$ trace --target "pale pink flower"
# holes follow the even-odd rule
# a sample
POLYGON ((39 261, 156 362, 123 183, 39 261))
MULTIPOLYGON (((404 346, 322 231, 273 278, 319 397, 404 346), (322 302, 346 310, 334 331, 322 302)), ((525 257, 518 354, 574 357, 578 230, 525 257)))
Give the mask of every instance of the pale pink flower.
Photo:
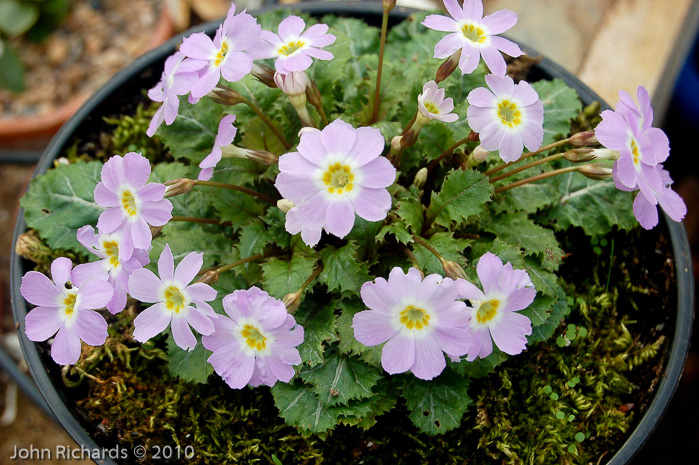
POLYGON ((382 350, 381 364, 390 375, 410 371, 420 379, 429 380, 439 375, 446 366, 445 353, 452 357, 458 357, 467 354, 471 345, 471 337, 469 331, 469 314, 465 303, 459 300, 459 292, 455 281, 436 274, 429 275, 423 280, 418 269, 412 268, 406 274, 398 266, 390 272, 388 280, 377 278, 374 283, 368 282, 361 287, 361 298, 369 309, 356 314, 353 319, 354 337, 367 347, 386 343, 382 350))
POLYGON ((213 352, 208 361, 232 389, 240 389, 248 385, 254 387, 260 385, 273 386, 277 380, 288 383, 295 374, 294 366, 303 362, 296 347, 304 341, 304 329, 296 323, 294 317, 287 313, 286 307, 282 301, 271 297, 268 293, 256 287, 245 290, 238 290, 223 298, 223 306, 227 316, 220 315, 214 322, 215 332, 201 339, 205 348, 213 352))
POLYGON ((174 340, 177 346, 184 350, 193 350, 198 342, 192 331, 190 326, 203 335, 210 335, 214 330, 213 322, 218 316, 207 302, 215 299, 217 292, 207 284, 198 282, 190 285, 203 265, 203 253, 193 252, 185 256, 175 269, 171 249, 166 245, 158 261, 159 277, 145 267, 134 271, 129 278, 129 294, 140 302, 155 303, 135 317, 133 337, 138 341, 144 343, 170 326, 174 340))
POLYGON ((278 34, 268 31, 262 31, 262 37, 269 45, 262 54, 266 58, 276 58, 275 63, 276 71, 281 74, 287 74, 291 72, 304 71, 310 67, 314 58, 322 60, 333 60, 333 53, 321 49, 334 43, 337 37, 327 33, 329 27, 324 24, 316 24, 305 30, 306 26, 302 18, 293 15, 285 18, 279 23, 278 34))
POLYGON ((322 229, 342 239, 351 231, 355 221, 355 214, 368 221, 382 221, 392 205, 391 196, 386 188, 395 182, 396 170, 386 158, 381 156, 386 144, 380 130, 369 127, 354 128, 338 118, 321 131, 315 130, 302 133, 297 152, 287 153, 279 158, 280 173, 277 177, 275 186, 284 198, 288 199, 296 205, 286 214, 286 230, 292 234, 300 233, 305 243, 312 247, 319 242, 322 229))
POLYGON ((471 91, 467 97, 469 105, 467 112, 468 123, 474 131, 479 133, 482 148, 489 151, 499 150, 500 158, 506 162, 513 162, 521 157, 524 145, 529 151, 534 151, 540 147, 543 141, 543 124, 544 112, 543 105, 537 93, 528 82, 522 81, 516 85, 510 76, 501 76, 490 74, 485 77, 490 90, 484 87, 477 88, 471 91))
POLYGON ((237 130, 233 124, 236 119, 236 115, 231 114, 223 117, 219 124, 218 130, 212 151, 198 166, 202 169, 198 177, 199 180, 210 180, 213 175, 214 168, 220 161, 222 157, 222 147, 232 144, 236 136, 237 130))
POLYGON ((492 73, 500 75, 506 75, 506 64, 501 51, 513 57, 517 57, 523 54, 520 48, 514 43, 497 35, 506 31, 515 25, 517 21, 517 14, 508 10, 501 10, 484 17, 482 0, 464 0, 463 7, 458 4, 457 0, 444 0, 444 4, 451 17, 440 15, 430 15, 426 17, 422 24, 431 29, 450 33, 437 43, 434 50, 434 57, 441 59, 449 57, 460 50, 459 66, 463 74, 471 74, 478 65, 481 56, 492 73))
POLYGON ((20 291, 21 295, 30 303, 37 306, 25 316, 25 333, 31 341, 44 341, 55 335, 51 350, 51 356, 55 362, 61 365, 68 365, 76 363, 81 354, 81 340, 92 346, 103 345, 108 335, 106 320, 92 309, 103 308, 111 299, 114 291, 107 281, 100 279, 91 279, 80 283, 73 273, 71 260, 62 256, 51 263, 51 274, 53 281, 39 272, 31 271, 23 276, 20 291))
POLYGON ((488 251, 478 262, 476 269, 483 291, 468 281, 461 279, 456 281, 460 298, 469 300, 471 305, 467 307, 470 317, 470 332, 473 343, 468 353, 467 360, 472 362, 477 357, 484 358, 492 353, 493 340, 499 349, 509 355, 520 354, 526 347, 526 336, 532 333, 531 320, 518 312, 526 308, 534 301, 536 291, 526 271, 513 269, 512 263, 503 264, 500 258, 488 251))
POLYGON ((418 107, 419 113, 418 118, 423 117, 425 125, 430 120, 438 120, 444 122, 453 122, 459 119, 458 114, 452 113, 454 107, 453 98, 445 98, 445 90, 439 88, 436 82, 433 80, 424 84, 422 92, 418 97, 418 107))

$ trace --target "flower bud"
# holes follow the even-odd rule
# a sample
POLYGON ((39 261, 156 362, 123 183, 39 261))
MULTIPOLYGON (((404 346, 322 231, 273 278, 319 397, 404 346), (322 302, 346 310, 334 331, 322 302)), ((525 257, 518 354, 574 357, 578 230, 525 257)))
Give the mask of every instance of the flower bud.
POLYGON ((288 199, 281 199, 277 201, 277 207, 284 213, 286 213, 295 206, 294 202, 288 199))
POLYGON ((305 71, 299 72, 291 72, 285 75, 278 73, 274 73, 274 79, 277 86, 280 89, 288 96, 293 106, 298 107, 306 104, 306 91, 308 84, 308 79, 305 71))
POLYGON ((423 188, 426 182, 428 174, 428 170, 426 167, 422 167, 416 174, 413 183, 416 187, 421 188, 419 189, 423 188))
POLYGON ((151 226, 153 225, 149 226, 151 234, 151 236, 153 239, 159 236, 164 226, 151 226))
POLYGON ((468 136, 469 143, 470 142, 480 142, 479 134, 471 130, 471 131, 468 136))
POLYGON ((293 313, 299 306, 301 302, 301 297, 302 291, 296 291, 288 294, 283 297, 282 301, 285 305, 289 314, 293 313))
POLYGON ((396 0, 382 0, 382 5, 384 13, 388 13, 393 10, 396 4, 396 0))
POLYGON ((167 187, 164 197, 167 198, 182 194, 187 193, 196 185, 196 180, 184 178, 177 179, 165 182, 165 184, 167 187))
POLYGON ((619 160, 619 152, 606 149, 600 149, 582 148, 580 149, 574 149, 564 153, 564 157, 565 159, 574 163, 582 163, 594 160, 619 160))
POLYGON ((402 148, 407 148, 413 145, 417 140, 419 133, 420 129, 414 130, 414 128, 411 128, 402 135, 400 142, 402 148))
POLYGON ((468 168, 472 168, 476 166, 486 160, 490 152, 485 149, 480 145, 478 145, 469 156, 467 164, 468 168))
POLYGON ((435 81, 437 84, 447 79, 454 71, 458 65, 460 58, 462 49, 459 49, 440 65, 436 74, 435 81))
POLYGON ((598 163, 593 163, 591 164, 586 164, 581 166, 579 170, 583 175, 591 179, 600 180, 604 180, 608 179, 612 177, 612 168, 604 164, 598 163))
POLYGON ((219 276, 220 274, 218 270, 214 269, 215 270, 210 270, 203 273, 201 277, 197 280, 197 283, 202 283, 210 285, 215 283, 219 280, 219 276))
POLYGON ((322 102, 322 96, 317 86, 314 81, 309 78, 308 77, 306 91, 306 95, 308 102, 315 107, 319 107, 322 102))
POLYGON ((225 146, 221 148, 222 156, 224 158, 242 158, 251 160, 266 166, 276 163, 278 161, 278 157, 270 152, 262 150, 253 150, 241 148, 231 144, 232 145, 225 146))
POLYGON ((571 136, 570 141, 571 145, 578 147, 582 147, 590 145, 598 145, 599 143, 595 135, 595 131, 585 131, 574 134, 575 135, 571 136))
POLYGON ((241 94, 234 90, 224 86, 222 87, 216 86, 207 96, 214 102, 219 104, 232 106, 244 102, 244 99, 241 94))
POLYGON ((251 74, 262 83, 267 86, 271 88, 277 88, 274 77, 275 72, 274 69, 268 66, 255 63, 252 69, 251 74))
POLYGON ((33 230, 29 230, 19 236, 15 245, 15 252, 19 255, 27 259, 39 263, 43 257, 48 257, 52 250, 42 242, 37 232, 33 230))
POLYGON ((401 149, 402 145, 402 136, 395 136, 391 141, 391 151, 393 152, 397 152, 401 149))
POLYGON ((303 127, 299 130, 298 135, 300 139, 303 134, 304 134, 317 131, 321 131, 320 130, 314 127, 303 127))
POLYGON ((455 280, 460 279, 468 279, 462 267, 457 263, 453 261, 448 260, 444 260, 442 263, 445 273, 448 277, 455 280))

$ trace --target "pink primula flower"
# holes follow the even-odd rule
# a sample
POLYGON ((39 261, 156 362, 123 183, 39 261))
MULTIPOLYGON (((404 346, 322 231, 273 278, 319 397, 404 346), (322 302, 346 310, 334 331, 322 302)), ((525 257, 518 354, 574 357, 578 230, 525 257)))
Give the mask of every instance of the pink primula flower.
POLYGON ((122 260, 118 257, 121 241, 121 235, 117 233, 109 234, 96 234, 92 226, 87 225, 77 230, 77 240, 92 253, 101 259, 97 261, 77 265, 73 271, 73 275, 78 283, 94 278, 106 280, 114 287, 114 294, 111 300, 107 303, 106 308, 113 314, 119 313, 125 308, 128 290, 128 279, 132 272, 144 266, 149 263, 148 251, 136 249, 128 260, 122 260))
POLYGON ((203 32, 195 33, 184 39, 180 49, 182 53, 197 64, 199 69, 203 70, 191 89, 191 96, 195 101, 212 91, 219 82, 221 76, 229 82, 235 82, 240 80, 252 71, 253 59, 258 58, 256 50, 260 45, 261 28, 254 17, 244 12, 235 15, 236 5, 232 4, 227 17, 217 31, 213 40, 203 32))
POLYGON ((158 261, 159 278, 150 270, 143 268, 134 271, 130 277, 128 286, 130 295, 141 302, 154 303, 135 318, 133 337, 138 341, 144 343, 170 326, 174 340, 177 346, 184 350, 192 351, 198 342, 189 325, 202 335, 210 335, 214 330, 213 319, 218 318, 213 309, 207 302, 216 299, 217 292, 210 286, 204 283, 189 284, 196 276, 203 264, 203 253, 193 252, 185 256, 175 269, 173 256, 168 244, 166 245, 158 261))
POLYGON ((306 26, 304 20, 297 16, 288 16, 279 23, 278 34, 268 31, 262 31, 262 37, 269 45, 263 54, 263 58, 276 58, 275 65, 276 71, 281 74, 287 74, 291 72, 304 71, 310 67, 314 58, 322 60, 333 60, 333 53, 321 49, 334 43, 337 37, 327 33, 329 27, 324 24, 315 24, 304 31, 306 26))
POLYGON ((21 295, 30 303, 37 306, 25 316, 25 333, 31 341, 44 341, 56 334, 51 349, 51 356, 55 362, 61 365, 68 365, 76 363, 81 354, 81 340, 92 346, 103 345, 108 335, 106 320, 93 309, 103 308, 111 299, 114 291, 108 282, 100 279, 91 279, 81 283, 75 276, 70 259, 62 257, 55 260, 51 265, 51 274, 53 281, 39 272, 31 271, 23 276, 20 291, 21 295))
POLYGON ((213 352, 208 361, 232 389, 240 389, 247 385, 254 387, 260 385, 273 386, 277 380, 288 383, 295 374, 294 366, 303 362, 296 347, 304 341, 304 330, 287 311, 283 302, 272 297, 266 292, 256 287, 245 290, 238 290, 223 298, 223 306, 227 316, 220 315, 214 322, 215 332, 201 339, 205 348, 213 352))
POLYGON ((313 246, 318 243, 323 228, 329 233, 342 238, 350 232, 355 222, 355 214, 368 221, 382 221, 392 205, 391 196, 386 188, 394 182, 397 171, 386 158, 381 156, 386 144, 380 130, 369 127, 354 128, 338 118, 321 131, 311 130, 302 133, 297 151, 283 155, 279 160, 280 173, 277 177, 275 186, 284 198, 291 200, 296 206, 289 210, 286 217, 286 230, 293 235, 299 233, 306 244, 313 246))
POLYGON ((543 141, 543 124, 544 112, 543 105, 537 93, 528 82, 522 81, 517 84, 508 76, 490 75, 485 76, 489 89, 482 87, 472 90, 467 97, 469 104, 467 117, 470 127, 480 135, 481 146, 488 151, 498 150, 502 161, 513 162, 521 157, 524 145, 529 151, 534 151, 540 147, 543 141))
POLYGON ((445 90, 439 88, 436 82, 433 80, 424 84, 422 92, 418 97, 418 104, 419 116, 428 121, 433 119, 445 122, 453 122, 459 119, 458 114, 452 113, 454 106, 453 98, 445 98, 445 90))
POLYGON ((469 315, 465 303, 459 300, 458 289, 455 281, 436 274, 429 275, 423 280, 418 270, 412 267, 406 274, 398 266, 390 272, 388 280, 378 277, 374 283, 368 282, 361 287, 361 298, 370 309, 356 314, 353 320, 354 337, 362 344, 370 346, 386 343, 382 350, 381 364, 390 375, 410 371, 420 379, 429 380, 439 375, 446 366, 445 353, 452 357, 458 357, 467 354, 471 345, 471 337, 469 333, 469 315))
POLYGON ((122 238, 119 249, 119 259, 128 260, 132 255, 134 248, 146 250, 150 248, 152 237, 149 226, 163 226, 171 219, 172 203, 163 197, 167 188, 161 183, 147 183, 151 170, 149 161, 139 153, 130 152, 122 157, 117 155, 110 158, 104 165, 101 172, 101 182, 97 184, 94 193, 95 202, 100 206, 107 208, 99 217, 97 227, 101 233, 120 233, 122 238))
POLYGON ((198 166, 202 169, 197 179, 206 181, 210 180, 213 175, 213 170, 220 161, 222 157, 222 147, 232 144, 236 136, 237 130, 233 124, 236 119, 236 115, 229 114, 223 117, 219 124, 218 131, 215 139, 214 146, 211 152, 198 166))
POLYGON ((464 0, 463 7, 459 6, 457 0, 444 0, 444 4, 451 17, 440 15, 428 15, 421 24, 431 29, 450 33, 437 43, 434 50, 434 57, 441 59, 449 57, 460 50, 459 67, 463 74, 471 74, 478 65, 481 56, 492 73, 500 75, 506 75, 506 64, 501 51, 513 57, 517 57, 523 54, 520 48, 514 43, 497 35, 506 31, 515 25, 517 21, 517 14, 508 10, 501 10, 484 17, 482 0, 464 0))
POLYGON ((164 121, 167 125, 171 125, 174 121, 178 113, 179 105, 180 101, 178 96, 187 94, 198 77, 197 71, 199 66, 197 63, 187 62, 182 63, 185 58, 184 54, 178 51, 165 61, 164 69, 161 79, 156 86, 148 91, 148 97, 155 102, 162 102, 161 107, 157 110, 152 119, 146 133, 151 138, 164 121))
POLYGON ((499 257, 489 252, 480 258, 476 268, 483 290, 468 281, 461 279, 456 281, 460 298, 469 300, 471 304, 467 309, 470 315, 470 328, 473 344, 468 353, 467 361, 473 361, 477 357, 484 358, 492 353, 493 340, 500 350, 510 355, 520 354, 526 347, 526 336, 533 333, 530 318, 516 312, 527 308, 534 300, 536 291, 526 271, 522 270, 514 270, 511 263, 503 264, 499 257))

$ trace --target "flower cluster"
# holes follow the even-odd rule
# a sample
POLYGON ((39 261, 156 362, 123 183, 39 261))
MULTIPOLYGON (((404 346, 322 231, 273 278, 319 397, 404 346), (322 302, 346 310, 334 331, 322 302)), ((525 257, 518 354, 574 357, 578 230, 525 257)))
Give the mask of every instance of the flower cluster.
MULTIPOLYGON (((355 406, 380 394, 379 377, 411 372, 394 382, 417 378, 438 384, 455 376, 466 387, 471 369, 484 370, 501 357, 517 355, 556 332, 560 322, 549 306, 565 306, 557 274, 565 254, 546 214, 586 203, 593 184, 610 196, 636 191, 634 204, 608 206, 614 216, 648 228, 658 223, 658 204, 677 222, 687 211, 662 164, 670 154, 667 137, 652 125, 653 115, 647 90, 638 88, 638 105, 623 91, 615 111, 604 111, 596 130, 553 137, 581 108, 574 91, 558 81, 550 85, 573 103, 560 110, 548 87, 511 78, 502 52, 516 59, 523 51, 499 35, 517 24, 517 15, 505 9, 484 17, 482 0, 444 0, 448 16, 428 15, 421 24, 430 29, 449 33, 434 46, 434 58, 446 59, 429 82, 405 79, 403 67, 423 65, 408 59, 384 68, 400 92, 387 92, 382 76, 386 27, 382 29, 377 69, 374 57, 345 73, 323 73, 314 60, 330 61, 352 38, 330 34, 328 24, 310 24, 296 15, 282 19, 275 32, 263 30, 255 17, 233 6, 212 37, 202 32, 191 34, 165 63, 161 80, 147 95, 160 104, 146 132, 161 139, 168 153, 158 160, 178 159, 152 177, 150 161, 135 151, 106 160, 92 192, 98 213, 75 231, 79 258, 89 251, 92 261, 74 265, 65 257, 51 263, 50 278, 33 270, 24 275, 20 292, 35 307, 25 318, 25 333, 32 342, 53 339, 51 355, 58 364, 75 364, 81 356, 81 340, 92 347, 106 343, 108 320, 123 319, 134 327, 122 336, 127 344, 169 341, 167 357, 208 357, 203 383, 212 369, 233 389, 290 382, 272 390, 278 406, 292 397, 337 424, 361 419, 355 406), (550 182, 538 197, 510 195, 507 191, 546 179, 550 182), (457 66, 473 79, 445 83, 457 66), (182 172, 163 184, 148 180, 182 172), (217 114, 201 101, 223 105, 217 114), (187 117, 178 116, 179 105, 188 105, 187 117), (574 195, 568 190, 574 182, 583 185, 574 195)), ((587 203, 568 214, 556 227, 580 226, 590 237, 607 233, 587 203)), ((279 409, 294 418, 296 405, 279 409)), ((412 395, 404 384, 401 396, 412 395)), ((383 2, 388 16, 392 2, 383 2)))

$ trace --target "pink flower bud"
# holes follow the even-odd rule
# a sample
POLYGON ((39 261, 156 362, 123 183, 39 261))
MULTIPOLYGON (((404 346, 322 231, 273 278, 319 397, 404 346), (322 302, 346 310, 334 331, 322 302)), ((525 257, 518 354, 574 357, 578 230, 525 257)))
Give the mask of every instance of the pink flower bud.
POLYGON ((580 172, 585 176, 591 179, 600 180, 604 180, 608 179, 612 177, 612 168, 606 165, 598 163, 593 163, 591 164, 585 164, 580 167, 580 172))
POLYGON ((278 88, 290 97, 295 97, 303 95, 305 100, 305 96, 308 83, 308 79, 305 72, 301 71, 302 72, 291 72, 285 75, 279 73, 275 73, 274 80, 278 88))
POLYGON ((570 139, 570 142, 572 146, 581 147, 591 145, 598 145, 599 143, 595 135, 595 131, 585 131, 574 134, 570 139))
POLYGON ((262 83, 267 86, 271 88, 276 88, 277 86, 275 82, 274 75, 275 74, 274 69, 266 65, 254 64, 252 69, 251 74, 262 83))
POLYGON ((295 207, 295 203, 292 201, 288 199, 281 199, 277 201, 277 206, 283 213, 287 213, 291 208, 295 207))
POLYGON ((176 180, 167 181, 165 184, 167 187, 164 197, 167 198, 175 196, 182 194, 187 193, 196 185, 196 180, 185 178, 174 179, 176 180))

